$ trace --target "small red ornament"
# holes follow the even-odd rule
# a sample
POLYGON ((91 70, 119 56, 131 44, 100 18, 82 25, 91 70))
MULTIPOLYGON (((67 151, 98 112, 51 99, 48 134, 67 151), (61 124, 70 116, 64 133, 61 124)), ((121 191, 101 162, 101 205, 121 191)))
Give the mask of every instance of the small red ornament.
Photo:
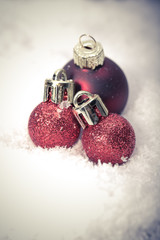
POLYGON ((120 164, 126 162, 131 155, 134 149, 135 145, 135 134, 133 129, 129 122, 124 118, 116 113, 112 113, 108 115, 108 112, 105 106, 99 96, 95 94, 91 94, 84 91, 81 91, 75 95, 74 102, 75 108, 74 112, 77 119, 80 123, 84 129, 82 136, 82 141, 83 147, 89 159, 96 163, 97 163, 99 159, 102 163, 107 163, 111 162, 113 165, 117 163, 120 164), (78 104, 77 99, 82 95, 88 96, 87 100, 80 104, 78 104), (88 124, 85 129, 84 118, 88 124))
POLYGON ((75 85, 75 92, 82 90, 91 92, 93 94, 98 94, 110 112, 121 113, 125 107, 128 97, 128 85, 127 80, 123 72, 118 65, 108 58, 104 56, 103 48, 100 43, 96 42, 94 38, 85 34, 80 36, 79 43, 75 46, 74 51, 74 60, 69 61, 64 67, 66 71, 68 78, 74 79, 75 85), (82 37, 87 36, 91 38, 91 41, 82 42, 82 37))
POLYGON ((28 126, 29 135, 36 146, 39 146, 43 148, 52 148, 57 146, 64 147, 71 147, 77 140, 79 136, 80 130, 80 126, 75 117, 72 111, 72 107, 70 103, 72 102, 73 98, 74 90, 73 92, 74 85, 72 80, 66 80, 66 75, 64 70, 57 70, 54 76, 54 79, 48 79, 45 81, 44 96, 44 102, 40 103, 32 112, 29 119, 28 126), (63 101, 64 98, 66 98, 66 91, 67 93, 67 101, 63 101), (63 79, 59 79, 61 74, 63 79))

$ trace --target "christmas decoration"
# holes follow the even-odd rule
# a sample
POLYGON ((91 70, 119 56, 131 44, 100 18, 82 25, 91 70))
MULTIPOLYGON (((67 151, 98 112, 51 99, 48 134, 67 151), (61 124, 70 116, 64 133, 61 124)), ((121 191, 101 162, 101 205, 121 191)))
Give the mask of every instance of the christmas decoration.
POLYGON ((88 92, 84 91, 79 91, 75 96, 73 101, 74 107, 74 113, 77 119, 83 128, 82 141, 83 147, 89 159, 96 163, 97 163, 99 159, 102 163, 107 163, 111 162, 113 165, 117 163, 120 164, 126 162, 131 155, 134 149, 135 145, 135 134, 133 128, 127 120, 121 116, 115 113, 108 113, 108 111, 101 99, 97 94, 92 94, 88 92), (88 96, 82 102, 78 102, 79 97, 84 96, 88 96))
POLYGON ((65 65, 64 68, 66 71, 68 78, 74 79, 75 85, 75 91, 83 90, 88 91, 92 93, 96 93, 100 96, 110 112, 121 113, 125 106, 128 98, 128 86, 126 78, 123 72, 118 65, 105 56, 104 58, 104 53, 101 44, 94 39, 94 38, 89 35, 84 34, 79 37, 79 42, 74 48, 74 58, 65 65), (87 37, 86 41, 82 40, 87 37))
POLYGON ((55 71, 53 79, 46 79, 44 89, 44 95, 43 102, 38 105, 32 112, 29 119, 28 126, 29 135, 36 146, 39 146, 43 148, 52 148, 56 146, 65 147, 71 147, 76 141, 79 135, 80 131, 80 126, 75 117, 73 113, 71 104, 73 100, 74 89, 74 85, 73 80, 67 80, 66 72, 62 69, 55 71))

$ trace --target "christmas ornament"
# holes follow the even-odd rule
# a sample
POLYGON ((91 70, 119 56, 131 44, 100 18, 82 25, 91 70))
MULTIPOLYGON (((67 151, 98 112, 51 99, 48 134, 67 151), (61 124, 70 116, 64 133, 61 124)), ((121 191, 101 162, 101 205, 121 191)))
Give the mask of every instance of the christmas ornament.
POLYGON ((73 52, 74 58, 65 65, 64 68, 66 71, 68 78, 74 79, 75 85, 75 91, 83 90, 88 91, 92 93, 96 93, 100 96, 110 112, 121 113, 125 106, 127 101, 128 95, 128 86, 126 78, 123 72, 118 65, 105 56, 104 55, 103 49, 100 43, 95 40, 94 38, 89 35, 84 34, 79 37, 79 42, 74 48, 73 52), (87 36, 87 40, 85 42, 84 40, 87 36))
POLYGON ((82 134, 82 141, 83 147, 89 159, 96 163, 97 163, 99 159, 102 163, 107 163, 111 162, 113 165, 117 163, 120 164, 126 162, 131 155, 134 149, 135 145, 135 134, 133 128, 127 120, 121 116, 115 113, 108 113, 108 111, 101 99, 97 94, 92 94, 85 91, 81 91, 76 94, 74 98, 73 103, 75 107, 74 110, 74 114, 84 130, 82 134), (82 95, 88 96, 81 102, 77 101, 82 95))
POLYGON ((62 69, 56 71, 52 79, 46 79, 44 87, 44 95, 43 102, 38 105, 32 112, 29 119, 28 126, 29 135, 36 146, 39 146, 43 148, 52 148, 56 146, 65 147, 71 147, 76 141, 79 135, 80 131, 80 126, 75 117, 73 113, 71 104, 73 100, 74 90, 74 85, 73 80, 67 80, 66 72, 62 69))

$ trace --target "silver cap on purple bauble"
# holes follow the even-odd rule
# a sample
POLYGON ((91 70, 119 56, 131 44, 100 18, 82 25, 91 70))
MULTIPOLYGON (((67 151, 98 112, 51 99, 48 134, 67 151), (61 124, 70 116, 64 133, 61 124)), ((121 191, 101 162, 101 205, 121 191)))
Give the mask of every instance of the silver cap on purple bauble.
POLYGON ((94 70, 97 66, 102 65, 103 65, 104 59, 104 52, 101 44, 95 40, 92 36, 85 34, 84 34, 79 37, 79 43, 74 47, 73 52, 74 63, 80 67, 81 68, 87 68, 92 69, 94 70), (86 40, 83 40, 84 39, 86 40))

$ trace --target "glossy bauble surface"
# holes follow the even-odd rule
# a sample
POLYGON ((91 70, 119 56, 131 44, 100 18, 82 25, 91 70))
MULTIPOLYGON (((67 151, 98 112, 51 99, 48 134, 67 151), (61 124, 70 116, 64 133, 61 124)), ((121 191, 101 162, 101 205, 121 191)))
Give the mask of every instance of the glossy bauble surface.
POLYGON ((62 147, 71 147, 77 140, 79 136, 80 130, 80 126, 73 114, 72 111, 72 107, 67 104, 69 103, 65 101, 58 105, 55 104, 49 100, 50 101, 43 102, 38 105, 32 112, 29 119, 28 126, 29 135, 36 146, 39 146, 43 148, 52 148, 57 146, 62 147))
POLYGON ((82 90, 97 94, 102 98, 102 100, 110 112, 117 113, 121 113, 123 110, 126 104, 128 97, 128 85, 127 80, 123 72, 116 63, 107 58, 105 58, 103 66, 99 66, 94 70, 85 68, 83 69, 73 63, 75 62, 72 60, 65 65, 64 67, 65 71, 66 69, 67 77, 73 79, 75 83, 76 87, 76 92, 82 90))
POLYGON ((113 165, 117 163, 120 164, 126 162, 131 155, 134 149, 135 145, 135 134, 133 129, 130 123, 126 119, 121 116, 117 114, 110 114, 106 117, 100 117, 99 123, 95 125, 88 125, 84 130, 82 136, 82 141, 83 147, 89 159, 96 163, 97 163, 99 159, 102 163, 107 163, 111 162, 113 165))

